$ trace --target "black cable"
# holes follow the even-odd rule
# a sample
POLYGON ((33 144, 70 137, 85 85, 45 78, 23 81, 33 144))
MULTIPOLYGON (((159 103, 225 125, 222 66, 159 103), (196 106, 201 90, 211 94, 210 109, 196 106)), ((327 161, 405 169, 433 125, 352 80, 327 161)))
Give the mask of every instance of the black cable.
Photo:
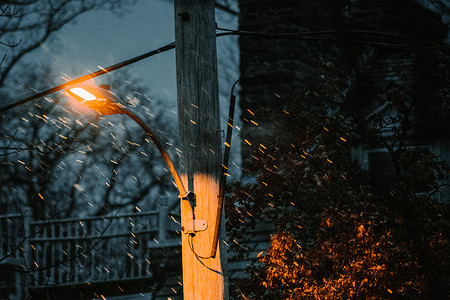
POLYGON ((319 38, 318 35, 365 35, 376 36, 399 39, 416 42, 435 48, 447 53, 450 53, 450 47, 433 42, 419 39, 413 37, 400 34, 382 32, 365 30, 340 30, 336 31, 332 30, 322 31, 298 32, 284 32, 286 33, 277 32, 272 33, 264 32, 235 30, 217 27, 216 30, 225 31, 217 34, 216 37, 233 35, 275 39, 290 39, 313 40, 338 41, 345 42, 353 42, 363 44, 407 49, 411 47, 410 45, 406 44, 386 42, 365 40, 363 39, 358 40, 343 38, 319 38))
MULTIPOLYGON (((233 30, 218 27, 215 29, 226 32, 217 33, 216 37, 235 35, 274 39, 291 39, 314 40, 349 42, 379 46, 391 47, 403 49, 411 48, 408 44, 391 43, 374 41, 360 40, 337 38, 322 38, 316 36, 318 35, 360 34, 364 34, 396 38, 400 38, 421 43, 450 54, 450 47, 431 42, 410 37, 404 35, 374 31, 354 30, 330 31, 297 32, 277 33, 268 33, 252 31, 233 30)), ((125 61, 106 68, 103 68, 97 71, 75 79, 66 83, 31 96, 7 106, 0 108, 0 113, 15 107, 29 102, 63 89, 70 85, 74 85, 129 65, 149 57, 175 48, 175 41, 164 46, 125 61)))
POLYGON ((190 249, 193 253, 198 261, 206 268, 211 271, 216 273, 220 275, 223 275, 223 273, 213 269, 205 265, 205 263, 200 259, 208 259, 212 257, 205 257, 198 255, 195 251, 193 243, 193 236, 194 238, 195 234, 189 234, 188 239, 189 239, 188 242, 190 249))
POLYGON ((230 96, 229 113, 228 118, 226 138, 224 154, 223 162, 222 167, 222 172, 219 187, 220 194, 223 198, 225 188, 226 180, 228 170, 229 160, 231 145, 232 135, 234 119, 235 106, 236 102, 236 97, 234 93, 234 89, 237 84, 241 79, 240 77, 233 85, 231 91, 230 96))
POLYGON ((195 235, 195 233, 188 233, 188 240, 189 238, 188 244, 191 251, 197 258, 202 259, 208 259, 212 257, 207 257, 198 255, 194 249, 193 242, 193 238, 195 235))
POLYGON ((220 227, 221 222, 224 199, 224 194, 228 169, 229 160, 231 145, 234 117, 236 98, 234 94, 234 89, 237 84, 242 78, 237 79, 231 89, 230 95, 229 114, 228 118, 226 140, 225 145, 224 156, 222 166, 222 170, 221 175, 219 181, 219 190, 215 226, 215 230, 212 243, 211 253, 209 257, 200 256, 196 253, 193 247, 192 240, 195 235, 190 235, 191 242, 189 245, 191 250, 195 255, 196 257, 204 259, 215 258, 218 243, 220 227))
POLYGON ((170 50, 175 48, 175 42, 166 45, 159 48, 127 60, 111 66, 106 68, 102 68, 96 72, 88 74, 60 85, 31 96, 2 108, 0 108, 0 113, 10 109, 29 102, 45 96, 52 93, 62 90, 69 86, 74 85, 105 74, 116 70, 134 63, 154 55, 170 50))

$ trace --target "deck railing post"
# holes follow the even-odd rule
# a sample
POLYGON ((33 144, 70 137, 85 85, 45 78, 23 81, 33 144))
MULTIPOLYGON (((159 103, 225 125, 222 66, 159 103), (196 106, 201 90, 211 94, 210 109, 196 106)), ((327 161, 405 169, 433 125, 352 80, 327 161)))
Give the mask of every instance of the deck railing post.
MULTIPOLYGON (((32 208, 27 206, 23 207, 23 252, 24 266, 25 270, 31 270, 31 254, 30 239, 33 233, 31 229, 32 213, 32 208)), ((30 272, 24 272, 22 276, 22 288, 21 290, 23 294, 23 299, 28 299, 29 287, 33 280, 30 277, 32 273, 30 272)))
MULTIPOLYGON (((168 206, 168 202, 165 197, 158 206, 158 210, 113 216, 62 219, 42 221, 33 220, 31 207, 23 207, 21 212, 14 215, 0 215, 0 229, 1 233, 5 231, 5 236, 13 238, 6 255, 10 256, 13 263, 15 280, 15 294, 12 299, 27 299, 34 288, 43 288, 46 284, 55 285, 66 283, 75 284, 83 284, 87 282, 132 279, 143 279, 153 275, 153 269, 149 259, 153 258, 151 251, 156 249, 156 255, 162 250, 179 246, 179 238, 174 235, 174 230, 171 218, 179 224, 172 216, 176 216, 168 206), (108 259, 115 262, 117 270, 127 270, 126 274, 111 270, 111 264, 105 264, 108 259), (131 232, 124 230, 129 222, 133 225, 131 232), (124 241, 125 248, 113 246, 124 241), (130 235, 133 235, 132 245, 128 247, 130 235), (131 263, 129 269, 125 269, 126 260, 131 263), (105 220, 109 223, 106 227, 99 223, 105 220), (117 226, 111 225, 109 220, 117 222, 117 226), (82 252, 86 249, 91 249, 87 252, 82 252)), ((0 244, 0 252, 5 250, 5 245, 0 244)))
POLYGON ((159 211, 158 238, 158 242, 161 244, 165 243, 165 242, 167 238, 168 225, 167 227, 168 211, 168 207, 164 205, 163 205, 159 207, 159 211))

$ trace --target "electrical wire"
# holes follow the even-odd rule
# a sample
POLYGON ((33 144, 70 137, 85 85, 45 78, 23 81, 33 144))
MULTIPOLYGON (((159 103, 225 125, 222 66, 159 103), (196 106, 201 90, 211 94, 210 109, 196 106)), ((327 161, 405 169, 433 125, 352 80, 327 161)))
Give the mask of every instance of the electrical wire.
POLYGON ((205 263, 200 259, 208 259, 212 257, 205 257, 198 255, 195 251, 193 243, 193 236, 194 238, 195 234, 189 234, 188 239, 189 239, 188 242, 190 249, 194 254, 197 260, 206 268, 211 271, 216 273, 220 275, 223 275, 223 273, 219 271, 213 269, 205 265, 205 263))
POLYGON ((231 89, 230 96, 229 113, 228 118, 226 138, 223 163, 222 168, 223 171, 221 175, 220 189, 222 196, 225 188, 229 160, 231 145, 233 127, 234 119, 235 106, 236 102, 236 97, 234 93, 235 86, 238 84, 241 79, 240 77, 238 80, 236 80, 231 89))
POLYGON ((275 33, 253 31, 237 30, 216 27, 216 29, 223 32, 216 34, 217 37, 233 35, 255 37, 261 38, 276 39, 310 40, 336 41, 337 42, 349 42, 354 43, 397 48, 406 50, 411 48, 411 45, 406 43, 376 41, 363 39, 320 37, 317 36, 332 35, 350 35, 352 36, 357 35, 362 38, 362 35, 367 35, 373 37, 381 37, 395 39, 402 39, 406 41, 420 43, 439 50, 446 53, 450 53, 450 47, 441 44, 420 39, 413 37, 400 34, 366 30, 330 30, 320 31, 298 32, 273 32, 275 33))
POLYGON ((217 209, 216 216, 215 229, 211 251, 211 258, 215 258, 216 254, 219 236, 220 227, 222 216, 223 206, 225 194, 226 179, 228 175, 228 171, 229 159, 231 147, 232 134, 233 128, 236 99, 234 92, 235 87, 241 78, 237 79, 231 89, 230 96, 229 113, 227 125, 227 130, 225 146, 224 155, 222 166, 222 170, 221 175, 219 181, 219 189, 217 209))
POLYGON ((232 86, 230 94, 229 114, 228 118, 226 139, 225 146, 224 156, 222 166, 222 170, 221 175, 219 181, 219 189, 217 209, 216 216, 215 224, 214 228, 215 230, 212 243, 211 253, 209 257, 203 256, 199 256, 195 251, 193 247, 192 241, 195 234, 189 236, 190 241, 189 245, 191 250, 197 258, 206 259, 215 258, 217 250, 222 213, 224 200, 224 194, 226 183, 227 172, 228 168, 231 145, 233 125, 234 121, 234 117, 236 98, 234 91, 235 87, 241 78, 237 79, 232 86))
MULTIPOLYGON (((216 37, 228 36, 233 35, 273 39, 313 40, 322 41, 348 42, 376 46, 391 47, 406 50, 410 49, 411 45, 403 43, 396 43, 377 41, 373 41, 362 39, 317 37, 323 35, 341 35, 345 34, 356 35, 354 34, 362 35, 379 36, 398 39, 399 38, 406 40, 420 43, 439 50, 446 53, 450 53, 450 47, 436 43, 418 39, 404 35, 374 31, 358 30, 326 31, 322 31, 274 33, 269 33, 253 31, 246 31, 229 29, 216 27, 217 30, 225 32, 216 33, 216 37)), ((175 42, 173 42, 154 50, 127 60, 106 68, 102 68, 97 71, 78 78, 58 86, 49 89, 16 102, 1 108, 0 113, 50 94, 61 90, 71 85, 74 85, 119 69, 149 57, 175 48, 175 42)))
POLYGON ((111 66, 106 68, 102 68, 97 71, 83 76, 60 85, 41 92, 4 107, 0 108, 0 113, 21 105, 27 103, 45 96, 50 94, 64 89, 69 86, 78 84, 85 81, 116 70, 152 56, 175 48, 175 42, 173 42, 154 50, 148 52, 111 66))
POLYGON ((189 247, 191 251, 197 258, 202 259, 207 259, 211 258, 210 256, 206 257, 207 256, 202 256, 196 253, 196 252, 193 245, 193 237, 195 237, 195 233, 188 233, 188 240, 189 247))

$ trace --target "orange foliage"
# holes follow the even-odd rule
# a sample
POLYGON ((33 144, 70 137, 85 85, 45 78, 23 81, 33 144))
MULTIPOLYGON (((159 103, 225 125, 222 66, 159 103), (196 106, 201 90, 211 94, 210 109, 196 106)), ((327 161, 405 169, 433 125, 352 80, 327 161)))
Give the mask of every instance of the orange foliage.
POLYGON ((375 234, 369 224, 360 223, 351 234, 347 242, 336 242, 332 239, 327 239, 320 242, 315 247, 305 251, 289 231, 281 231, 271 237, 271 245, 266 255, 260 256, 259 261, 265 265, 257 274, 260 286, 266 291, 255 298, 270 298, 276 295, 276 299, 391 299, 392 294, 408 298, 412 296, 419 297, 424 289, 420 276, 416 277, 411 271, 418 266, 418 262, 398 247, 394 247, 390 231, 380 236, 375 234), (398 275, 395 270, 412 275, 407 278, 398 275), (395 257, 395 262, 391 260, 395 257), (395 268, 391 268, 394 263, 395 268))

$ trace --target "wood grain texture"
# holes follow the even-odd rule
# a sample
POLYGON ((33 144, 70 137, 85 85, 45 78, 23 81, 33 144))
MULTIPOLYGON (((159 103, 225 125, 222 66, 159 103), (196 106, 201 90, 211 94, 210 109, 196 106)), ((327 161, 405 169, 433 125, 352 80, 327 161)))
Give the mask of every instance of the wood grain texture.
POLYGON ((214 1, 208 0, 175 0, 175 22, 177 85, 179 126, 182 149, 182 158, 180 171, 185 187, 196 195, 195 204, 183 199, 181 206, 182 226, 195 219, 206 219, 208 227, 205 231, 196 232, 195 236, 191 237, 187 234, 182 233, 183 283, 183 291, 184 299, 227 299, 228 295, 226 275, 226 255, 221 236, 217 254, 215 258, 200 258, 210 256, 218 203, 219 183, 221 168, 221 142, 218 91, 216 44, 215 29, 214 1))

